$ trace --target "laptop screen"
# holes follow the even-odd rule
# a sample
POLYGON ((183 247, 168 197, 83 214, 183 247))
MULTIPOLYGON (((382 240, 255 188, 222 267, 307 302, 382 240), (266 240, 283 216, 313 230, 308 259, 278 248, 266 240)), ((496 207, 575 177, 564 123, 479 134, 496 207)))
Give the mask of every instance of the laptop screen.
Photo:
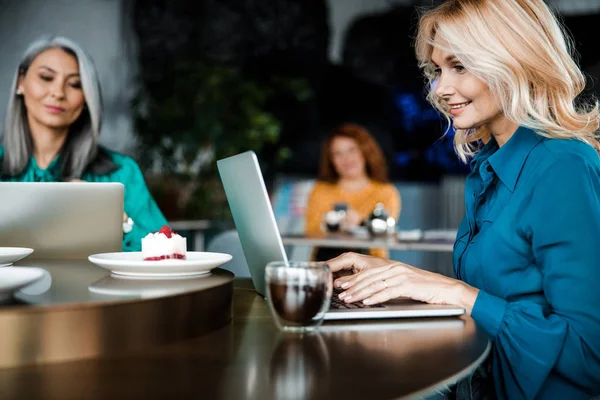
POLYGON ((90 254, 121 251, 123 233, 122 228, 123 214, 124 188, 121 183, 35 182, 1 182, 0 187, 0 196, 2 203, 0 210, 0 243, 4 246, 30 247, 36 250, 28 259, 86 259, 90 254))
POLYGON ((266 264, 272 261, 287 261, 287 258, 257 158, 253 150, 217 161, 218 168, 235 224, 255 288, 264 297, 266 293, 264 277, 266 264))

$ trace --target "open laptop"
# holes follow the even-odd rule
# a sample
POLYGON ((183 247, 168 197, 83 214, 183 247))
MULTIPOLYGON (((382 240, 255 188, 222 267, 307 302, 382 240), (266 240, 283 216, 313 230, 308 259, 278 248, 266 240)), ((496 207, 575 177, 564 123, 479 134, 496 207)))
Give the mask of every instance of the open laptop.
POLYGON ((124 188, 121 183, 82 183, 2 182, 0 186, 0 247, 27 247, 35 250, 27 259, 86 259, 90 254, 122 251, 124 188))
MULTIPOLYGON (((264 296, 266 292, 264 277, 266 264, 271 261, 287 261, 287 257, 271 205, 257 158, 254 152, 250 151, 217 161, 218 168, 225 191, 254 285, 258 293, 264 296)), ((337 308, 334 301, 324 318, 328 320, 418 317, 436 317, 455 316, 464 314, 465 310, 457 306, 449 305, 433 305, 407 299, 396 299, 375 307, 353 308, 337 308)))

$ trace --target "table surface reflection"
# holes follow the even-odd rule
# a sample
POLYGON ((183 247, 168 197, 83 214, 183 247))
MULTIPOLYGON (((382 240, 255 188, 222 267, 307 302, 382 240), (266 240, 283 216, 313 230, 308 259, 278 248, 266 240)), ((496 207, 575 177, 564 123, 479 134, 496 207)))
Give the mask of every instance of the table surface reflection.
POLYGON ((258 296, 247 279, 237 279, 234 283, 234 310, 232 323, 200 338, 148 350, 141 354, 31 367, 0 370, 0 399, 83 399, 159 398, 258 399, 389 399, 418 397, 436 390, 441 384, 452 382, 470 373, 489 353, 490 345, 486 334, 468 317, 440 319, 422 319, 325 323, 319 333, 300 335, 279 333, 273 323, 264 299, 258 296))
POLYGON ((121 302, 129 300, 147 299, 206 289, 222 282, 226 272, 220 269, 216 269, 209 273, 192 277, 172 279, 160 278, 136 278, 112 276, 110 271, 95 265, 87 260, 30 260, 24 259, 14 265, 41 268, 45 271, 44 277, 38 281, 14 293, 14 299, 5 304, 0 303, 0 312, 10 306, 57 306, 75 305, 79 306, 92 303, 121 302))

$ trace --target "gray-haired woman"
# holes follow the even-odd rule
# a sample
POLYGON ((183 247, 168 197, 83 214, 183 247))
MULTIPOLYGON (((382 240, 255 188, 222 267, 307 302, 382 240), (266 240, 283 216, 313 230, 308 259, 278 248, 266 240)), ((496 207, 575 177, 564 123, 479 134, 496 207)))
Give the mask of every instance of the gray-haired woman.
POLYGON ((124 229, 123 251, 139 250, 142 239, 149 231, 156 231, 168 223, 147 189, 142 173, 133 159, 100 147, 97 142, 102 118, 102 102, 97 73, 91 57, 76 43, 64 37, 48 36, 34 41, 27 49, 21 59, 11 86, 2 145, 0 149, 1 172, 0 181, 47 182, 70 181, 107 182, 121 182, 125 187, 124 220, 131 229, 124 229))

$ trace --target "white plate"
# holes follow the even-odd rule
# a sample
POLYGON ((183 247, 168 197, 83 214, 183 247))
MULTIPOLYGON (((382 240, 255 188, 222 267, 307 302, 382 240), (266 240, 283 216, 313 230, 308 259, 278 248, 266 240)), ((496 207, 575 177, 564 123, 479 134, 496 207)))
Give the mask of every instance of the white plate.
POLYGON ((43 269, 31 267, 8 267, 0 269, 0 302, 4 301, 11 298, 13 293, 14 292, 26 286, 35 282, 43 277, 45 272, 43 269))
POLYGON ((0 247, 0 266, 10 265, 11 264, 22 259, 31 254, 34 250, 30 248, 14 247, 0 247))
POLYGON ((88 257, 89 261, 99 266, 107 269, 116 275, 147 277, 180 277, 206 274, 211 270, 231 260, 232 256, 228 254, 221 253, 201 252, 186 252, 186 260, 173 259, 154 261, 144 261, 141 252, 121 252, 119 253, 105 253, 92 255, 88 257))

